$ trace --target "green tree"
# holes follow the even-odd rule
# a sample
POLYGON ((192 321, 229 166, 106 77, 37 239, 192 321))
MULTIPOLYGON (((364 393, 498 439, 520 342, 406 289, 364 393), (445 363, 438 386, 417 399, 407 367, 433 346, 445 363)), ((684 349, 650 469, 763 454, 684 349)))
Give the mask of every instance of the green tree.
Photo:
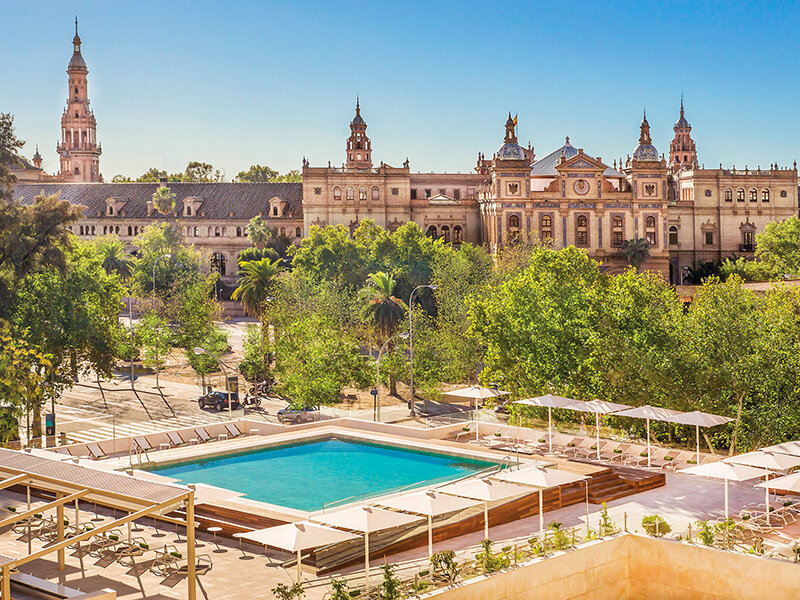
POLYGON ((104 269, 108 273, 117 273, 121 278, 126 279, 132 275, 134 262, 132 257, 126 254, 124 245, 119 239, 114 236, 106 236, 98 238, 95 242, 96 249, 104 269))
POLYGON ((167 178, 167 172, 160 170, 156 168, 150 168, 143 174, 136 179, 137 182, 159 183, 162 179, 167 178))
POLYGON ((16 177, 11 173, 11 168, 20 164, 18 153, 24 145, 23 141, 16 138, 13 122, 13 116, 9 113, 0 113, 0 200, 11 198, 11 193, 13 185, 16 181, 16 177))
POLYGON ((213 327, 205 338, 199 338, 195 345, 185 350, 186 357, 190 365, 201 378, 201 388, 205 394, 206 386, 206 376, 211 373, 217 372, 220 368, 218 361, 209 354, 196 354, 193 350, 194 346, 203 348, 216 356, 220 356, 226 352, 228 347, 227 335, 220 328, 213 327))
POLYGON ((129 183, 133 181, 130 177, 119 174, 117 174, 112 177, 111 182, 114 183, 129 183))
POLYGON ((165 215, 171 213, 175 207, 175 194, 171 192, 169 188, 165 186, 159 186, 153 194, 152 197, 152 201, 153 205, 160 213, 165 215))
POLYGON ((224 181, 224 177, 220 170, 214 168, 212 164, 195 161, 191 161, 187 165, 184 176, 183 181, 195 183, 203 183, 220 182, 224 181))
POLYGON ((263 334, 263 328, 255 325, 247 325, 245 332, 245 338, 243 346, 243 356, 238 368, 240 373, 249 381, 266 381, 270 379, 269 360, 270 351, 269 348, 269 336, 263 334))
POLYGON ((249 315, 258 317, 262 314, 266 300, 269 294, 271 284, 280 271, 279 260, 271 261, 268 257, 260 260, 240 262, 240 277, 231 298, 242 303, 249 315))
POLYGON ((753 260, 749 260, 743 257, 733 257, 725 260, 719 267, 719 276, 723 281, 732 275, 736 275, 745 281, 763 281, 774 280, 780 276, 766 261, 753 260))
POLYGON ((620 253, 625 257, 629 265, 633 266, 637 271, 650 257, 650 244, 643 238, 636 238, 634 239, 625 241, 620 249, 620 253))
POLYGON ((756 235, 756 250, 755 255, 756 259, 766 265, 769 270, 773 272, 779 277, 786 275, 793 276, 800 274, 800 219, 795 215, 783 221, 774 221, 767 223, 762 232, 756 235))
POLYGON ((239 265, 244 262, 259 260, 266 258, 274 261, 281 258, 279 254, 272 248, 263 248, 249 247, 251 248, 246 248, 239 253, 237 260, 239 265))
POLYGON ((394 296, 395 282, 393 277, 383 272, 377 272, 368 276, 366 284, 358 293, 358 297, 364 306, 364 315, 376 332, 379 343, 392 336, 403 319, 408 307, 402 300, 394 296))
POLYGON ((250 183, 273 182, 279 176, 279 172, 267 166, 262 166, 257 164, 252 166, 246 171, 239 172, 234 181, 242 183, 250 183))
POLYGON ((272 229, 267 222, 267 221, 260 216, 256 216, 250 220, 247 226, 246 231, 248 237, 257 249, 263 249, 272 236, 272 229))
POLYGON ((209 276, 208 264, 194 247, 183 245, 180 228, 172 223, 163 223, 147 226, 135 239, 135 244, 139 250, 135 263, 132 278, 134 291, 139 295, 152 294, 154 270, 155 271, 156 293, 164 302, 169 302, 170 298, 192 283, 205 279, 209 276))
POLYGON ((711 277, 716 277, 720 275, 720 263, 716 261, 702 261, 687 268, 683 278, 683 283, 690 285, 701 285, 707 279, 711 277))
POLYGON ((144 361, 146 365, 154 368, 156 377, 156 388, 159 388, 159 373, 164 364, 164 360, 172 348, 172 333, 166 320, 155 313, 149 313, 142 318, 137 326, 136 331, 137 336, 141 341, 144 351, 144 361))

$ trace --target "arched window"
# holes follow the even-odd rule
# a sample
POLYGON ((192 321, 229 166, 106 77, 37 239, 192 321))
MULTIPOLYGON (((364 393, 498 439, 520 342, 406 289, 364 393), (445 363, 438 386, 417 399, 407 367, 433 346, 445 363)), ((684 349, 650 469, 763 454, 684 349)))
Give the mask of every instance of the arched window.
POLYGON ((750 202, 757 202, 758 200, 758 191, 754 188, 750 190, 749 194, 749 198, 750 202))
POLYGON ((226 227, 223 226, 222 229, 222 234, 221 232, 222 237, 226 237, 227 233, 226 231, 226 227))
POLYGON ((359 200, 362 201, 366 201, 367 199, 367 191, 365 187, 361 187, 359 190, 359 200))
POLYGON ((218 226, 214 228, 214 237, 220 237, 220 229, 218 226))
POLYGON ((654 216, 650 215, 645 217, 645 238, 648 244, 652 247, 657 246, 657 239, 656 220, 654 216))
POLYGON ((103 234, 106 235, 108 234, 108 226, 104 226, 103 229, 103 234))
POLYGON ((84 228, 81 224, 81 226, 79 226, 79 233, 81 236, 84 235, 84 228))
POLYGON ((770 200, 770 193, 768 189, 764 189, 763 191, 762 189, 762 202, 769 202, 770 200))
POLYGON ((508 224, 509 228, 519 228, 520 224, 520 221, 519 216, 515 215, 510 215, 508 218, 508 224))
POLYGON ((77 166, 74 167, 74 172, 76 175, 80 174, 79 167, 77 166))
POLYGON ((281 227, 280 230, 280 234, 281 236, 285 236, 286 234, 286 229, 285 227, 281 227))
POLYGON ((669 244, 672 245, 677 245, 678 243, 678 230, 676 226, 670 226, 669 229, 669 244))
POLYGON ((342 198, 342 189, 338 186, 334 188, 333 192, 333 196, 335 201, 340 201, 342 198))
POLYGON ((301 227, 296 227, 295 233, 295 237, 299 238, 302 237, 302 231, 301 227))
POLYGON ((462 243, 462 230, 461 226, 455 226, 453 230, 453 242, 454 244, 458 244, 462 243))
POLYGON ((540 236, 543 241, 553 239, 552 218, 550 215, 543 215, 540 220, 540 236))
POLYGON ((129 237, 132 236, 132 226, 128 226, 127 229, 127 234, 129 237))
POLYGON ((380 198, 380 191, 378 187, 373 185, 372 190, 372 200, 377 202, 380 198))
POLYGON ((441 235, 445 243, 449 243, 450 241, 450 230, 449 226, 445 225, 444 224, 441 228, 441 235))
POLYGON ((624 221, 621 215, 613 215, 611 221, 612 228, 611 235, 611 245, 615 247, 621 247, 624 242, 624 221))
POLYGON ((192 214, 192 210, 191 206, 186 206, 186 214, 187 216, 191 216, 192 214))
POLYGON ((646 228, 654 228, 656 225, 656 220, 654 216, 650 215, 648 216, 647 216, 645 220, 645 224, 646 228))
POLYGON ((354 200, 354 189, 351 185, 346 188, 346 196, 347 200, 354 200))
POLYGON ((578 215, 576 218, 575 245, 579 247, 589 247, 589 244, 588 218, 584 215, 578 215))
POLYGON ((213 235, 213 227, 210 227, 209 225, 207 232, 207 237, 212 237, 213 235))
POLYGON ((198 228, 196 225, 194 228, 194 236, 197 237, 198 235, 198 228))
POLYGON ((94 235, 95 235, 95 226, 93 226, 95 225, 91 226, 91 234, 94 235))
POLYGON ((730 203, 733 199, 733 190, 730 188, 726 188, 724 191, 724 200, 730 203))
POLYGON ((108 208, 108 213, 109 215, 113 215, 114 213, 114 209, 113 205, 109 205, 108 208))
POLYGON ((737 188, 737 201, 740 202, 744 202, 745 200, 745 191, 743 188, 739 188, 738 190, 737 188))
POLYGON ((582 215, 581 215, 577 217, 577 226, 580 227, 586 227, 587 225, 587 220, 586 216, 582 215))
POLYGON ((426 233, 426 235, 434 239, 438 237, 437 231, 437 227, 434 225, 430 225, 426 233))
POLYGON ((242 230, 241 226, 237 226, 236 229, 236 237, 242 237, 242 230))
POLYGON ((119 235, 120 229, 120 228, 121 227, 117 226, 113 229, 115 230, 115 234, 119 235))
POLYGON ((217 252, 212 254, 210 264, 212 270, 216 272, 221 276, 226 276, 226 261, 225 256, 221 253, 217 252))

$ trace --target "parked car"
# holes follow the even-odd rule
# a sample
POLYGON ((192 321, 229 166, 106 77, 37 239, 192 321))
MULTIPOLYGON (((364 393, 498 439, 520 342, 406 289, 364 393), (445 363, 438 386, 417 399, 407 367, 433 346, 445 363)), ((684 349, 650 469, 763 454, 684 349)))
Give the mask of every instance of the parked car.
POLYGON ((205 409, 210 408, 218 411, 229 410, 229 395, 232 399, 232 409, 236 410, 242 407, 239 401, 238 393, 215 390, 217 391, 212 391, 198 398, 198 404, 201 409, 205 409))
POLYGON ((311 408, 293 409, 288 407, 278 411, 277 416, 280 423, 285 423, 296 424, 300 423, 320 420, 321 416, 318 407, 311 408))

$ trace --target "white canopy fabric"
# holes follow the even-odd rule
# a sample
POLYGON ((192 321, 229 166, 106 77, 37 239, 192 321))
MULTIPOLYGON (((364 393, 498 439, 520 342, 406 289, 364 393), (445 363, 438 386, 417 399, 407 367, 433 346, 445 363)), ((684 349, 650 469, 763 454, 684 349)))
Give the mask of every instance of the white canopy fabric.
POLYGON ((478 500, 484 501, 484 529, 485 539, 489 539, 489 531, 488 502, 496 500, 500 500, 524 494, 526 490, 520 486, 505 482, 489 479, 473 479, 444 486, 438 490, 442 493, 478 500))
POLYGON ((369 559, 369 533, 409 524, 420 521, 420 517, 392 511, 372 506, 359 506, 349 509, 321 515, 315 519, 332 526, 363 532, 365 548, 365 582, 367 591, 369 591, 370 582, 369 559))
POLYGON ((716 462, 693 466, 688 468, 679 470, 678 472, 705 477, 724 480, 725 484, 725 517, 727 521, 729 516, 728 501, 728 481, 745 481, 761 477, 768 476, 769 472, 763 469, 742 465, 732 464, 720 461, 716 462))
POLYGON ((694 425, 696 429, 696 462, 700 465, 700 446, 699 427, 711 427, 727 423, 735 419, 718 415, 697 411, 692 411, 676 415, 673 422, 686 425, 694 425))
MULTIPOLYGON (((544 531, 543 500, 543 490, 549 488, 556 487, 590 479, 586 476, 554 469, 547 469, 536 467, 524 467, 517 470, 502 471, 491 478, 521 485, 527 485, 539 488, 539 514, 540 536, 544 531)), ((587 496, 587 524, 588 522, 588 484, 586 488, 587 496)))
POLYGON ((429 556, 433 555, 432 517, 453 512, 481 504, 479 500, 445 494, 433 490, 429 490, 378 501, 383 506, 426 516, 428 521, 428 544, 429 556))
POLYGON ((443 393, 445 395, 463 398, 478 399, 486 399, 510 394, 510 392, 500 390, 496 388, 489 388, 476 385, 468 387, 454 390, 443 393))
POLYGON ((297 581, 301 581, 301 551, 309 549, 358 538, 358 536, 350 533, 306 521, 302 521, 284 525, 235 534, 233 536, 266 546, 272 546, 297 553, 297 581))
POLYGON ((592 400, 590 401, 576 403, 572 405, 564 406, 565 409, 595 414, 596 426, 596 441, 597 459, 600 460, 600 414, 607 414, 616 413, 622 410, 632 408, 628 405, 598 400, 592 400))
POLYGON ((763 487, 769 489, 773 489, 790 492, 800 493, 800 473, 796 473, 781 477, 756 484, 756 487, 763 487))
POLYGON ((243 496, 247 494, 223 488, 202 483, 193 483, 186 486, 195 490, 195 504, 200 504, 220 501, 243 496))
POLYGON ((772 452, 792 455, 795 456, 800 456, 800 441, 791 441, 784 443, 762 448, 760 449, 767 452, 772 452))
POLYGON ((561 408, 576 404, 581 401, 568 398, 557 396, 550 394, 546 395, 524 399, 514 402, 516 404, 539 407, 546 407, 548 410, 548 428, 549 450, 552 454, 552 408, 561 408))
MULTIPOLYGON (((755 451, 723 459, 723 462, 744 465, 766 469, 770 471, 785 471, 800 465, 800 457, 785 454, 760 451, 755 451)), ((765 486, 765 509, 767 513, 766 517, 769 525, 769 486, 765 486)), ((767 482, 769 481, 769 475, 766 476, 767 482)))
POLYGON ((647 455, 648 467, 652 466, 651 465, 650 419, 670 422, 675 422, 674 418, 683 413, 679 411, 661 408, 648 405, 632 408, 615 413, 615 416, 639 418, 646 420, 647 455))

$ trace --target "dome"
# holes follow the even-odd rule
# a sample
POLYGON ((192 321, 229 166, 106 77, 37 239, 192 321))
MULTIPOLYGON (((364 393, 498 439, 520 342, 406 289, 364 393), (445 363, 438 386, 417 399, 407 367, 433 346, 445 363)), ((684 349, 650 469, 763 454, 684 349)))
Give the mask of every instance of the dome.
POLYGON ((366 125, 365 121, 364 120, 359 113, 354 118, 351 123, 353 125, 366 125))
POLYGON ((68 71, 88 71, 87 66, 80 52, 75 52, 69 62, 68 67, 68 71))
POLYGON ((498 159, 503 160, 524 160, 525 156, 523 148, 518 143, 509 142, 502 145, 498 152, 498 159))
POLYGON ((679 119, 676 123, 674 127, 677 129, 678 128, 689 128, 690 126, 688 122, 682 114, 679 119))
POLYGON ((633 159, 641 161, 659 161, 659 154, 656 148, 651 144, 639 144, 633 154, 633 159))

